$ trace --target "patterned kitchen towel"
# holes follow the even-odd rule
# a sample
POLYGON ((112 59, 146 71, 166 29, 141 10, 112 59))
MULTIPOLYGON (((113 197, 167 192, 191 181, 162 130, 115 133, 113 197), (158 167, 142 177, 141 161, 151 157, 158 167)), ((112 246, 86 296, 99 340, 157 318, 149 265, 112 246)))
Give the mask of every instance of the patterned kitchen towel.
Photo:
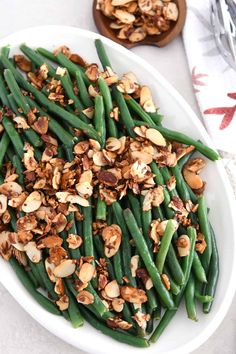
POLYGON ((236 153, 236 73, 225 61, 222 57, 216 45, 214 37, 213 27, 211 23, 210 0, 187 0, 187 16, 185 26, 183 32, 183 37, 185 48, 192 77, 193 86, 206 128, 211 136, 217 148, 228 153, 236 153))

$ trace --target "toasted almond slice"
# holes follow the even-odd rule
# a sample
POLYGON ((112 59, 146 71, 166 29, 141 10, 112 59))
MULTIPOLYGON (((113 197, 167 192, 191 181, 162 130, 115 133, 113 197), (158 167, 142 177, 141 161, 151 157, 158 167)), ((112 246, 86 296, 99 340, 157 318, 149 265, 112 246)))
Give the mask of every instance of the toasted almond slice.
POLYGON ((81 237, 78 235, 73 234, 69 234, 66 240, 68 242, 70 250, 71 249, 76 249, 80 247, 83 241, 81 237))
POLYGON ((98 151, 94 153, 93 157, 93 161, 96 166, 106 166, 108 164, 106 160, 102 151, 98 151))
POLYGON ((94 151, 99 151, 101 150, 101 146, 99 142, 93 139, 89 139, 89 143, 91 147, 94 151))
POLYGON ((151 154, 141 151, 132 151, 130 154, 133 161, 136 161, 137 160, 146 164, 150 164, 153 160, 153 156, 151 154))
POLYGON ((153 4, 152 5, 152 1, 148 0, 138 0, 138 5, 141 12, 145 13, 149 12, 152 8, 153 4))
POLYGON ((138 268, 139 259, 139 255, 135 255, 131 257, 131 264, 130 262, 131 273, 132 277, 136 277, 136 272, 138 268))
POLYGON ((180 257, 184 257, 189 255, 191 243, 189 237, 186 235, 181 235, 177 240, 176 244, 178 251, 180 257))
POLYGON ((64 284, 62 278, 57 278, 55 284, 54 289, 55 293, 62 296, 63 294, 64 296, 65 290, 64 284))
POLYGON ((124 305, 125 301, 124 300, 120 298, 115 298, 117 299, 113 299, 112 302, 112 306, 114 310, 114 311, 118 312, 122 312, 124 305))
POLYGON ((126 11, 120 9, 116 9, 113 13, 114 16, 123 23, 126 24, 130 24, 134 22, 135 20, 135 16, 126 11))
POLYGON ((184 167, 190 171, 198 174, 201 170, 205 167, 206 163, 202 158, 193 158, 195 159, 190 159, 184 167))
POLYGON ((119 139, 112 137, 111 137, 107 139, 106 144, 106 150, 111 151, 118 151, 121 147, 121 141, 119 139))
POLYGON ((69 297, 67 295, 63 295, 63 296, 59 298, 60 299, 56 301, 57 306, 59 307, 60 311, 64 311, 68 309, 69 305, 69 297))
POLYGON ((193 189, 201 189, 204 184, 200 176, 195 173, 190 171, 186 168, 184 168, 183 171, 184 178, 189 186, 193 189))
POLYGON ((116 298, 120 295, 120 291, 119 286, 116 280, 114 280, 110 282, 106 285, 104 291, 105 289, 106 295, 110 298, 116 298))
POLYGON ((7 196, 3 194, 0 194, 0 214, 3 214, 7 209, 7 196))
POLYGON ((121 286, 120 289, 121 295, 124 300, 130 302, 130 303, 141 304, 146 302, 147 301, 147 297, 145 291, 141 289, 136 288, 131 286, 121 286))
POLYGON ((65 228, 67 224, 67 219, 65 215, 61 213, 58 214, 53 218, 52 223, 56 225, 55 226, 57 233, 58 233, 62 232, 65 228))
POLYGON ((145 126, 137 126, 134 128, 134 132, 139 136, 143 138, 146 138, 146 133, 147 127, 145 126))
POLYGON ((73 260, 69 259, 63 261, 57 266, 56 266, 53 272, 56 277, 63 278, 71 275, 75 272, 76 266, 73 260))
POLYGON ((4 231, 0 232, 0 254, 6 261, 10 261, 9 260, 12 255, 12 246, 10 241, 11 237, 11 232, 7 231, 4 231))
POLYGON ((151 278, 149 277, 146 282, 145 285, 146 290, 150 290, 153 286, 153 283, 151 278))
POLYGON ((45 237, 44 237, 40 239, 38 243, 38 247, 39 249, 48 248, 52 248, 61 246, 63 242, 63 239, 60 237, 56 235, 50 235, 45 237))
POLYGON ((50 280, 54 283, 56 282, 57 278, 54 274, 55 264, 50 262, 49 263, 49 258, 46 258, 45 261, 45 268, 47 273, 50 280))
POLYGON ((102 232, 102 236, 104 241, 105 241, 105 245, 104 249, 105 251, 105 255, 109 258, 110 258, 116 254, 118 252, 121 242, 122 235, 121 230, 119 226, 115 224, 111 224, 113 225, 107 226, 105 227, 102 232))
POLYGON ((79 272, 78 276, 80 280, 84 283, 88 283, 94 276, 95 272, 95 270, 94 266, 90 263, 84 262, 86 263, 83 263, 79 271, 79 272))
POLYGON ((134 1, 135 0, 112 0, 111 3, 113 6, 122 6, 134 1))
POLYGON ((79 179, 79 181, 80 183, 87 182, 91 184, 93 176, 93 174, 91 170, 86 170, 88 171, 84 171, 81 175, 79 179))
POLYGON ((167 275, 165 274, 161 274, 161 278, 163 283, 168 291, 169 289, 170 291, 170 281, 167 275))
POLYGON ((163 136, 158 130, 151 128, 150 128, 146 130, 146 138, 152 142, 154 144, 158 146, 166 146, 166 141, 163 136))
POLYGON ((34 191, 27 197, 22 206, 22 210, 26 213, 28 213, 36 211, 41 206, 42 202, 42 195, 40 192, 36 191, 34 191))
POLYGON ((16 243, 12 243, 12 246, 19 251, 23 252, 24 251, 25 251, 24 247, 26 246, 22 243, 20 242, 14 242, 16 243))
POLYGON ((97 176, 99 181, 100 182, 108 186, 116 186, 118 182, 117 178, 113 173, 106 170, 102 170, 100 171, 99 171, 97 176))
POLYGON ((22 129, 29 129, 30 127, 27 123, 24 117, 18 116, 14 117, 13 119, 17 124, 17 128, 22 129))
POLYGON ((88 182, 81 182, 77 183, 75 187, 76 187, 77 192, 83 197, 87 198, 92 195, 93 191, 93 189, 92 185, 88 182))
POLYGON ((7 182, 0 185, 0 193, 1 193, 9 197, 13 196, 17 196, 21 194, 22 192, 22 188, 18 183, 14 182, 7 182))
POLYGON ((130 35, 129 34, 128 40, 133 43, 139 42, 143 40, 146 36, 147 34, 145 30, 141 27, 136 28, 130 35))
POLYGON ((76 195, 71 195, 70 193, 66 192, 57 192, 56 195, 57 198, 60 203, 65 203, 69 202, 73 204, 78 204, 82 206, 87 207, 89 206, 89 203, 87 199, 80 197, 82 196, 76 195))
POLYGON ((92 304, 94 302, 94 298, 93 294, 92 294, 89 292, 85 290, 83 290, 79 292, 76 297, 77 301, 78 302, 83 304, 86 305, 92 304))
POLYGON ((89 148, 89 142, 87 141, 82 141, 78 143, 74 146, 74 153, 78 155, 83 154, 87 152, 89 148))
POLYGON ((81 111, 90 119, 92 119, 94 115, 94 108, 93 107, 89 107, 81 111))
POLYGON ((167 5, 163 7, 163 15, 166 20, 175 21, 177 21, 178 17, 178 9, 177 5, 173 2, 172 1, 167 4, 167 5))
POLYGON ((24 250, 29 258, 33 263, 38 263, 42 258, 42 251, 38 249, 35 242, 34 241, 30 241, 24 246, 24 250))
POLYGON ((120 144, 121 142, 121 146, 120 148, 117 152, 118 155, 122 154, 124 152, 126 145, 126 138, 125 136, 121 136, 123 137, 119 138, 120 144))

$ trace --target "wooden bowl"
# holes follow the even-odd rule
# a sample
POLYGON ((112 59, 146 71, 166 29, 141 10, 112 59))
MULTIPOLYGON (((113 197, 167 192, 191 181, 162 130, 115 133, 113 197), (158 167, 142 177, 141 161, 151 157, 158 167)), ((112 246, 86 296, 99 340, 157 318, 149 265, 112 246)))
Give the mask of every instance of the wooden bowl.
POLYGON ((154 35, 152 36, 148 35, 144 40, 135 43, 131 43, 130 41, 117 38, 116 33, 119 33, 113 29, 109 26, 112 20, 104 15, 101 11, 96 9, 97 0, 94 0, 93 5, 93 15, 95 23, 97 28, 101 34, 122 45, 129 49, 141 45, 154 45, 159 47, 163 47, 172 41, 181 31, 184 25, 185 20, 186 16, 186 0, 171 0, 177 4, 179 10, 179 14, 177 22, 171 22, 171 26, 169 30, 158 35, 154 35))

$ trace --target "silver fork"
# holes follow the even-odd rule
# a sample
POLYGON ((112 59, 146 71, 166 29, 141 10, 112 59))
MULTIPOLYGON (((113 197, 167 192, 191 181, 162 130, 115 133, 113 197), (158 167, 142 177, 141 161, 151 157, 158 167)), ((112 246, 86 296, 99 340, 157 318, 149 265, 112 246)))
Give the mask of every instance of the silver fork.
POLYGON ((227 63, 236 71, 236 0, 211 0, 211 20, 213 27, 216 44, 221 54, 227 63))

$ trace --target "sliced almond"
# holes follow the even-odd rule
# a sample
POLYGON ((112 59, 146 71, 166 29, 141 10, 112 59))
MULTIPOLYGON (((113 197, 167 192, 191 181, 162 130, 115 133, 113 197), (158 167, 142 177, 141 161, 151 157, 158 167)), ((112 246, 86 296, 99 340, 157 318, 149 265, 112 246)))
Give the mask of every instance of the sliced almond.
POLYGON ((99 142, 93 139, 89 139, 89 143, 91 147, 94 151, 99 151, 101 150, 101 146, 99 142))
POLYGON ((59 307, 60 311, 64 311, 68 309, 69 305, 69 297, 67 295, 63 295, 63 296, 59 298, 60 299, 56 301, 57 306, 59 307))
POLYGON ((136 272, 138 268, 139 259, 139 255, 135 255, 131 257, 131 265, 130 263, 131 273, 132 277, 136 277, 136 272))
POLYGON ((24 250, 29 258, 33 263, 39 263, 42 258, 42 251, 38 249, 36 243, 34 241, 30 241, 24 246, 24 250))
POLYGON ((122 6, 127 4, 135 0, 112 0, 111 3, 113 6, 122 6))
POLYGON ((74 153, 78 155, 83 154, 87 152, 89 148, 89 142, 87 141, 82 141, 78 143, 74 146, 74 153))
POLYGON ((189 255, 191 244, 189 237, 186 235, 182 235, 177 239, 176 244, 178 251, 180 257, 184 257, 189 255))
POLYGON ((7 182, 0 185, 0 193, 4 194, 4 195, 9 197, 13 196, 17 196, 21 194, 22 192, 22 188, 18 183, 14 182, 7 182))
POLYGON ((141 151, 132 151, 130 154, 133 161, 136 161, 137 160, 146 164, 150 164, 153 160, 153 156, 151 154, 141 151))
POLYGON ((102 151, 98 151, 94 153, 93 157, 93 161, 96 166, 101 166, 99 167, 106 166, 108 164, 106 160, 102 151))
POLYGON ((111 137, 107 139, 106 144, 106 149, 109 151, 118 151, 121 147, 121 141, 119 139, 112 137, 111 137))
POLYGON ((114 16, 123 23, 126 24, 130 24, 134 22, 135 20, 135 16, 126 11, 120 9, 116 9, 113 13, 114 16))
POLYGON ((3 194, 0 194, 0 214, 3 214, 7 209, 7 196, 3 194))
POLYGON ((110 298, 115 298, 119 297, 120 293, 119 285, 118 284, 116 280, 114 280, 110 282, 106 285, 104 291, 105 289, 106 295, 110 298))
POLYGON ((55 228, 57 232, 57 233, 61 233, 65 228, 67 224, 67 219, 65 215, 61 213, 58 214, 53 218, 52 223, 55 224, 55 228))
POLYGON ((80 182, 76 184, 76 189, 79 195, 80 195, 85 198, 87 198, 92 195, 93 191, 93 189, 92 185, 88 182, 80 182))
MULTIPOLYGON (((144 40, 147 34, 145 30, 143 28, 139 27, 137 28, 129 35, 128 40, 133 43, 139 42, 143 40, 143 38, 144 40)), ((147 111, 146 108, 145 110, 147 111)), ((146 102, 145 103, 146 105, 146 102)))
POLYGON ((86 170, 88 171, 84 171, 81 175, 79 179, 79 181, 80 183, 87 182, 91 184, 92 182, 93 174, 91 170, 86 170))
POLYGON ((163 283, 168 291, 169 289, 170 291, 170 281, 167 275, 165 274, 161 274, 161 278, 163 283))
POLYGON ((71 275, 75 272, 76 266, 73 260, 70 259, 62 261, 58 266, 56 266, 53 272, 56 277, 61 278, 67 277, 71 275))
POLYGON ((105 227, 102 232, 102 236, 105 243, 105 248, 104 246, 105 254, 108 258, 114 257, 113 256, 118 252, 121 242, 122 235, 121 230, 119 226, 115 224, 112 224, 112 225, 105 227))
POLYGON ((106 170, 103 170, 99 171, 97 176, 99 181, 105 185, 114 187, 115 186, 116 186, 118 182, 117 178, 113 173, 106 170))
POLYGON ((146 130, 146 138, 152 142, 154 144, 158 146, 166 146, 166 141, 162 134, 157 130, 153 128, 150 128, 146 130))
POLYGON ((83 304, 86 305, 92 304, 94 302, 94 298, 93 294, 92 294, 89 292, 85 290, 83 290, 79 292, 76 297, 77 301, 78 302, 83 304))
POLYGON ((35 211, 40 208, 40 207, 42 203, 42 195, 40 192, 36 191, 34 191, 27 197, 22 206, 22 210, 26 213, 34 212, 35 211))
POLYGON ((147 301, 147 297, 145 292, 144 290, 129 286, 121 286, 120 289, 121 295, 124 300, 130 302, 130 303, 141 304, 146 302, 147 301))
POLYGON ((123 299, 119 298, 116 298, 112 300, 112 306, 114 310, 114 311, 118 312, 122 312, 123 310, 125 301, 123 299))
POLYGON ((10 241, 11 235, 12 234, 8 231, 4 231, 0 232, 0 255, 8 262, 12 255, 12 251, 13 249, 10 241))
POLYGON ((54 272, 53 274, 55 268, 55 264, 50 262, 48 257, 47 259, 46 257, 45 262, 45 268, 49 278, 53 283, 55 283, 57 279, 57 277, 55 277, 54 272))
POLYGON ((199 189, 203 187, 204 183, 201 178, 200 176, 195 173, 188 170, 189 169, 184 168, 183 170, 183 174, 184 178, 189 186, 193 189, 199 189))
POLYGON ((54 289, 55 293, 62 296, 63 294, 64 296, 65 290, 64 284, 62 278, 57 278, 55 284, 54 289))
POLYGON ((69 245, 68 247, 71 249, 76 249, 80 247, 83 241, 81 237, 81 236, 73 234, 69 234, 66 240, 67 241, 69 245))
POLYGON ((61 237, 54 235, 49 235, 51 236, 42 237, 38 243, 38 247, 39 249, 48 248, 52 248, 54 247, 61 246, 63 242, 63 239, 61 237))
POLYGON ((57 198, 60 203, 65 203, 69 202, 73 204, 78 204, 82 206, 87 207, 89 206, 89 203, 87 199, 80 197, 82 196, 76 195, 71 195, 70 193, 66 192, 57 192, 56 195, 57 198))
POLYGON ((83 263, 79 271, 79 272, 78 276, 80 280, 84 283, 88 283, 93 278, 95 273, 95 269, 93 265, 90 263, 84 262, 86 263, 83 263))

